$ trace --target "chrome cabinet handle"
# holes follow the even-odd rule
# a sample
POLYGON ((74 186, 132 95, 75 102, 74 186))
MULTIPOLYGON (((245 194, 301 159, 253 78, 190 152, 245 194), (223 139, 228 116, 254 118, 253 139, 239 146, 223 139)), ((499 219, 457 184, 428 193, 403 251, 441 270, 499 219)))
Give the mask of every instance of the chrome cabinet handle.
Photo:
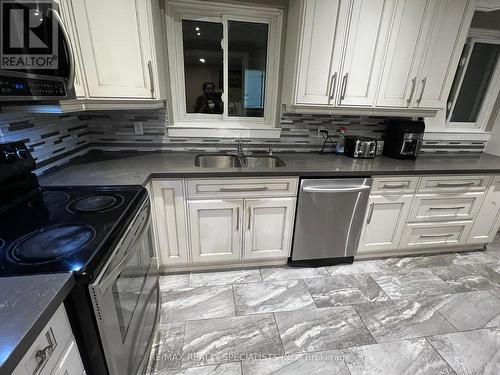
POLYGON ((264 187, 246 188, 225 188, 223 187, 219 189, 219 192, 250 192, 265 191, 269 190, 269 187, 265 186, 264 187))
POLYGON ((448 233, 446 234, 437 234, 433 235, 429 234, 427 235, 423 234, 419 236, 422 238, 433 238, 446 237, 450 237, 455 235, 452 233, 448 233))
POLYGON ((335 89, 337 80, 337 72, 336 72, 332 75, 331 79, 330 92, 329 96, 329 100, 333 100, 334 96, 335 89))
POLYGON ((154 100, 155 88, 153 73, 152 62, 150 61, 149 60, 147 64, 150 81, 150 86, 151 96, 154 100))
POLYGON ((341 98, 339 99, 343 100, 345 99, 346 89, 347 87, 348 73, 345 73, 342 80, 341 98))
POLYGON ((251 228, 251 215, 252 211, 250 206, 248 209, 248 226, 247 228, 250 232, 251 228))
POLYGON ((237 218, 236 223, 236 231, 240 230, 239 229, 239 224, 240 218, 239 207, 236 207, 236 216, 237 216, 236 220, 237 218))
POLYGON ((68 32, 66 28, 58 11, 54 9, 50 9, 50 11, 53 15, 54 18, 59 25, 63 35, 64 40, 65 40, 68 47, 68 50, 70 70, 68 78, 68 83, 67 85, 68 89, 72 89, 74 85, 75 75, 75 61, 74 52, 69 36, 68 32))
POLYGON ((325 187, 303 187, 302 190, 303 192, 314 193, 334 193, 355 192, 360 192, 368 190, 372 189, 370 188, 372 187, 365 185, 361 185, 363 186, 349 187, 337 187, 339 188, 331 187, 333 188, 325 187))
POLYGON ((409 97, 407 100, 408 106, 409 106, 411 102, 411 98, 412 99, 416 84, 416 78, 415 76, 412 80, 412 86, 409 97))
POLYGON ((48 345, 42 349, 38 350, 35 355, 37 361, 37 365, 33 372, 33 375, 37 375, 41 370, 51 356, 57 344, 53 335, 52 329, 48 330, 45 335, 48 341, 48 345))
POLYGON ((406 183, 401 183, 403 184, 395 185, 391 185, 385 184, 384 183, 383 188, 390 189, 395 189, 404 188, 408 187, 408 184, 406 183))
POLYGON ((474 185, 476 184, 474 182, 456 183, 447 183, 439 182, 438 181, 437 186, 446 187, 464 187, 474 185))
POLYGON ((417 104, 420 104, 421 101, 423 96, 426 84, 427 77, 423 78, 421 82, 422 86, 420 94, 417 100, 417 104))
POLYGON ((369 209, 369 211, 367 219, 367 224, 370 224, 372 218, 374 207, 374 203, 371 203, 369 209))
POLYGON ((431 207, 428 209, 433 210, 455 210, 464 209, 467 207, 463 206, 458 206, 454 207, 431 207))

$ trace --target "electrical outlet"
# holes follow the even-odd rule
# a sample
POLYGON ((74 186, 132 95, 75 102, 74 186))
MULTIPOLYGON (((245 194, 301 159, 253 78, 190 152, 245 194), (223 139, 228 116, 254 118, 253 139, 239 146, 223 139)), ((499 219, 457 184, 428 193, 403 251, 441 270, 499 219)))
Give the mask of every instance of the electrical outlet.
POLYGON ((143 127, 143 123, 141 122, 134 122, 134 134, 137 135, 143 135, 144 133, 143 127))

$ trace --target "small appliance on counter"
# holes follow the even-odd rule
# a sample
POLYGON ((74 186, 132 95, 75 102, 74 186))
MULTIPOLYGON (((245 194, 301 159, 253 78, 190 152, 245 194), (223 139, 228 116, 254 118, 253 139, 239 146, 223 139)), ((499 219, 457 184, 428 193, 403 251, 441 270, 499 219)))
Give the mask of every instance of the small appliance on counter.
POLYGON ((392 120, 387 123, 387 130, 384 139, 385 143, 383 153, 386 156, 399 159, 415 159, 419 152, 423 140, 425 128, 425 123, 422 121, 398 120, 392 120))
POLYGON ((357 136, 351 136, 345 136, 344 155, 354 158, 375 158, 376 154, 377 145, 377 141, 373 138, 357 136))

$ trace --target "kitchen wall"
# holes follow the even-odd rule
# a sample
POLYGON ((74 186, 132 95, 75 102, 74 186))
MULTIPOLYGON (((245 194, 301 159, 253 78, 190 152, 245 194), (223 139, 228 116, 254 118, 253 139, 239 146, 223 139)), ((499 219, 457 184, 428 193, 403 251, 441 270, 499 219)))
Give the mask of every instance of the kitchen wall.
MULTIPOLYGON (((172 138, 167 135, 168 114, 166 109, 150 110, 81 112, 77 114, 20 114, 0 113, 0 142, 22 140, 27 143, 37 162, 37 173, 41 173, 53 167, 61 165, 91 149, 115 151, 119 150, 152 151, 213 151, 235 149, 235 142, 231 139, 209 138, 172 138), (134 122, 142 122, 144 135, 134 134, 134 122)), ((281 139, 251 139, 250 149, 267 151, 271 144, 276 152, 316 152, 320 150, 324 140, 318 135, 318 129, 326 128, 332 136, 339 127, 347 127, 347 134, 361 135, 380 139, 386 129, 384 117, 305 114, 286 113, 282 115, 281 124, 282 130, 281 139)), ((441 140, 439 141, 425 141, 421 150, 425 153, 448 153, 452 152, 469 153, 479 153, 483 151, 486 142, 462 142, 441 140)))
POLYGON ((38 114, 16 113, 0 113, 0 143, 4 143, 14 141, 24 141, 28 146, 37 163, 38 172, 42 172, 55 166, 63 164, 75 157, 84 154, 88 151, 89 140, 88 135, 87 122, 79 114, 38 114))

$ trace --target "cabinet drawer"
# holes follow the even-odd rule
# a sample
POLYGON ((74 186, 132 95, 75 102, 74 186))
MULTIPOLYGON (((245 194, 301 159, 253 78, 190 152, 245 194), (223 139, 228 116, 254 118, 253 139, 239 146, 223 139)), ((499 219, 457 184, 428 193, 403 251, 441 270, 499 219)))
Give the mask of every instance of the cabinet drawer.
POLYGON ((70 340, 70 341, 65 349, 65 351, 59 362, 55 367, 52 375, 81 375, 85 372, 83 366, 77 346, 74 340, 70 340))
POLYGON ((406 225, 400 248, 434 247, 459 245, 464 244, 471 229, 472 221, 457 221, 455 222, 431 223, 411 223, 406 225))
POLYGON ((418 188, 418 192, 452 192, 475 191, 485 191, 492 178, 493 177, 484 175, 486 176, 430 176, 422 177, 420 184, 418 188))
POLYGON ((248 198, 266 196, 266 197, 279 196, 296 196, 297 192, 298 178, 278 178, 274 179, 260 178, 247 178, 241 179, 191 179, 187 180, 188 197, 191 199, 222 198, 248 198))
POLYGON ((375 178, 373 181, 371 193, 381 193, 396 194, 394 193, 408 194, 414 193, 416 189, 418 182, 418 177, 399 176, 397 177, 387 177, 375 178))
POLYGON ((12 374, 17 375, 42 375, 51 374, 54 367, 64 353, 67 345, 72 336, 72 332, 68 320, 63 304, 61 305, 29 349, 28 350, 12 374))
POLYGON ((467 220, 475 218, 477 214, 484 196, 483 192, 471 192, 458 195, 452 194, 417 194, 414 201, 408 221, 437 221, 460 220, 467 220))

